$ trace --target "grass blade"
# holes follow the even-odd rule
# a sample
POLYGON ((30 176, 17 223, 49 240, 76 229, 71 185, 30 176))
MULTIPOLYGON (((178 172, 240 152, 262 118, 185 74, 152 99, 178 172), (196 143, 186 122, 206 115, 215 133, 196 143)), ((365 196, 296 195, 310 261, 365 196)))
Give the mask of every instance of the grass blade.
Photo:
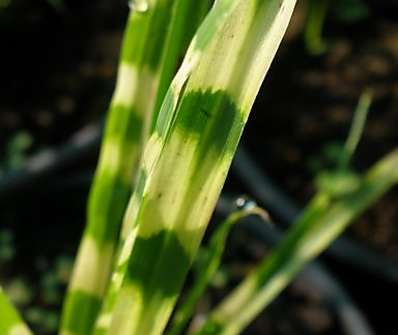
MULTIPOLYGON (((117 83, 109 111, 98 165, 89 198, 87 224, 64 307, 62 329, 70 333, 86 335, 90 330, 99 310, 108 282, 118 241, 118 234, 131 192, 134 177, 141 154, 141 149, 151 125, 156 101, 163 98, 165 93, 163 86, 169 85, 180 58, 185 52, 187 43, 184 39, 192 37, 193 33, 183 29, 188 24, 187 10, 192 10, 193 4, 187 0, 149 0, 139 3, 132 3, 121 52, 117 83)), ((206 3, 209 7, 209 0, 202 1, 196 16, 189 23, 192 27, 197 26, 205 13, 206 3)))
POLYGON ((328 11, 329 7, 329 0, 310 0, 308 4, 308 8, 307 21, 305 28, 304 34, 304 38, 307 50, 310 54, 315 55, 319 55, 323 53, 327 50, 327 45, 322 36, 323 32, 324 24, 328 11))
MULTIPOLYGON (((168 31, 164 41, 162 55, 155 54, 160 58, 157 79, 157 92, 153 100, 149 95, 150 102, 154 107, 146 113, 145 125, 143 130, 142 143, 145 143, 151 130, 151 125, 156 121, 158 114, 158 102, 163 100, 167 89, 176 71, 179 62, 188 47, 188 42, 192 37, 196 29, 203 19, 209 10, 213 0, 204 0, 199 2, 187 0, 161 0, 159 6, 173 8, 169 13, 168 31)), ((109 289, 97 320, 96 328, 94 334, 101 334, 106 332, 107 326, 106 320, 109 312, 112 308, 113 304, 112 296, 115 289, 111 286, 109 289)), ((160 17, 155 17, 151 23, 160 29, 165 31, 165 27, 160 24, 168 18, 165 15, 160 21, 160 17)), ((122 245, 125 239, 128 226, 124 223, 120 237, 119 245, 122 245)), ((144 57, 153 57, 151 48, 146 48, 143 52, 144 57)), ((148 34, 148 38, 153 39, 152 34, 148 34)), ((142 92, 144 99, 146 92, 142 92)), ((136 187, 140 189, 140 182, 136 187)))
POLYGON ((181 306, 177 310, 172 321, 171 328, 167 333, 167 335, 177 335, 181 334, 192 316, 195 308, 198 302, 206 290, 210 281, 214 276, 220 265, 229 233, 233 225, 237 223, 242 219, 248 216, 254 215, 258 215, 265 218, 268 222, 268 216, 264 211, 256 206, 252 207, 244 208, 242 210, 234 212, 227 217, 216 229, 212 234, 209 243, 204 249, 204 256, 201 261, 200 268, 197 272, 197 276, 194 281, 190 289, 181 306))
POLYGON ((142 190, 133 196, 127 219, 131 222, 130 229, 114 279, 121 284, 111 322, 109 334, 161 334, 173 308, 183 281, 197 250, 223 184, 239 139, 255 97, 283 36, 295 4, 295 0, 222 0, 217 2, 194 38, 185 60, 164 101, 155 130, 146 147, 141 174, 142 190))
POLYGON ((357 106, 354 112, 354 116, 349 133, 348 137, 344 146, 344 150, 342 155, 340 159, 339 166, 340 170, 344 170, 348 168, 350 162, 355 152, 362 137, 367 119, 372 101, 373 95, 371 91, 367 88, 361 95, 357 106))
POLYGON ((160 111, 163 101, 171 82, 175 75, 178 67, 178 63, 183 57, 184 52, 188 49, 189 44, 199 25, 203 20, 209 11, 214 0, 203 0, 199 1, 185 0, 177 0, 175 6, 174 14, 172 18, 171 26, 166 43, 164 55, 162 62, 158 93, 156 99, 155 106, 150 128, 150 133, 152 133, 156 125, 158 115, 160 111))
POLYGON ((28 328, 22 319, 17 311, 6 296, 4 292, 0 286, 0 335, 32 335, 32 332, 28 328))
POLYGON ((398 150, 396 150, 379 162, 363 177, 357 190, 331 202, 331 198, 325 192, 317 195, 309 208, 290 230, 285 238, 269 257, 230 294, 211 314, 208 321, 198 334, 203 335, 218 334, 225 334, 232 335, 237 334, 253 320, 263 308, 269 304, 288 284, 303 266, 317 256, 337 238, 351 222, 393 186, 398 183, 398 150))

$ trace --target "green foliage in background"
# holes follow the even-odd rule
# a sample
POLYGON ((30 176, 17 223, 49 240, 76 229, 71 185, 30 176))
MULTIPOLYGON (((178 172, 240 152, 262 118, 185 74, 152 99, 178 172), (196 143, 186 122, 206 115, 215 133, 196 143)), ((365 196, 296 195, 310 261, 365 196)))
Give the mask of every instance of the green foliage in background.
POLYGON ((370 9, 364 0, 334 0, 333 3, 332 9, 336 17, 341 21, 351 23, 368 17, 370 13, 370 9))
POLYGON ((364 1, 360 0, 307 0, 307 6, 308 6, 306 23, 304 31, 304 39, 308 52, 313 55, 319 55, 324 53, 327 49, 327 44, 323 37, 323 32, 326 20, 329 16, 333 16, 336 20, 336 24, 351 24, 367 18, 370 13, 368 6, 364 1))

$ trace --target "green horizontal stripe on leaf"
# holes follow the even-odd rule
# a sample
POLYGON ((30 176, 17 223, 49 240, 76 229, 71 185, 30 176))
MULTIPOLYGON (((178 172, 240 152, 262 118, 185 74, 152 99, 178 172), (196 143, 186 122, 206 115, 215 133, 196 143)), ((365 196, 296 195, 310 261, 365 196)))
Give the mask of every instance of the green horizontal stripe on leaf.
MULTIPOLYGON (((196 201, 195 192, 189 190, 200 189, 206 181, 216 169, 216 162, 222 162, 232 157, 234 153, 243 129, 244 120, 241 113, 229 95, 222 91, 213 92, 209 91, 202 92, 198 91, 193 91, 186 94, 182 100, 178 109, 174 127, 176 132, 180 134, 182 139, 198 141, 194 146, 195 150, 194 159, 190 165, 190 186, 185 197, 187 203, 196 201)), ((165 151, 167 154, 168 145, 166 142, 165 151)), ((170 134, 171 137, 176 134, 170 134)))
POLYGON ((163 230, 147 238, 137 237, 134 244, 133 252, 129 261, 127 272, 127 283, 132 283, 135 287, 139 287, 144 301, 155 296, 171 298, 175 298, 178 294, 185 276, 191 263, 191 259, 187 252, 181 244, 175 232, 168 230, 163 230))
POLYGON ((211 185, 212 181, 222 177, 231 160, 243 128, 244 121, 240 112, 228 94, 222 91, 213 92, 209 91, 203 92, 198 91, 186 93, 179 105, 172 129, 170 131, 156 165, 156 173, 152 174, 151 180, 147 192, 142 201, 139 216, 127 216, 128 220, 138 222, 140 226, 138 236, 145 237, 158 232, 166 227, 173 227, 180 242, 189 253, 196 251, 196 244, 202 230, 195 234, 190 228, 196 225, 201 227, 202 221, 198 220, 190 225, 186 223, 191 214, 189 210, 194 204, 201 203, 205 208, 208 201, 217 195, 220 185, 213 190, 211 185), (174 207, 174 215, 167 215, 167 206, 174 207), (178 183, 171 188, 167 185, 174 182, 178 183), (200 191, 204 188, 210 188, 204 194, 200 191))
POLYGON ((233 101, 227 93, 222 91, 213 92, 208 90, 204 92, 198 91, 188 92, 182 100, 178 111, 175 123, 177 129, 182 130, 188 134, 199 138, 199 144, 197 150, 197 157, 199 161, 203 161, 209 153, 214 154, 217 158, 223 151, 230 150, 233 154, 237 142, 240 136, 244 121, 239 110, 233 101))
POLYGON ((115 120, 110 119, 105 132, 105 139, 98 169, 97 169, 89 200, 89 223, 87 227, 87 233, 99 241, 114 241, 125 210, 125 205, 131 193, 132 174, 133 172, 131 159, 138 159, 130 153, 135 149, 141 137, 142 125, 142 121, 138 115, 133 112, 135 107, 128 107, 117 105, 111 107, 110 115, 119 119, 115 120), (103 224, 98 223, 103 220, 103 224))
POLYGON ((194 35, 198 28, 200 22, 202 22, 214 1, 210 0, 193 1, 191 0, 177 0, 172 20, 170 24, 170 29, 167 41, 165 47, 165 53, 163 57, 161 73, 159 84, 159 90, 155 105, 151 128, 151 134, 155 128, 158 114, 160 112, 161 106, 170 84, 176 72, 179 63, 183 56, 182 50, 186 51, 194 35))
POLYGON ((158 0, 154 5, 149 1, 149 6, 147 11, 142 12, 132 11, 127 30, 125 44, 127 46, 122 49, 121 60, 131 64, 146 65, 155 70, 160 64, 166 35, 168 30, 169 22, 173 8, 173 0, 158 0), (131 48, 132 44, 136 48, 131 48))
POLYGON ((170 306, 174 305, 191 263, 191 258, 180 242, 174 231, 163 229, 146 238, 138 236, 135 240, 132 254, 128 263, 123 287, 120 291, 116 309, 119 313, 114 316, 108 334, 158 334, 165 326, 171 310, 170 306), (161 315, 156 314, 160 310, 164 311, 161 315))
POLYGON ((108 120, 105 132, 105 137, 108 141, 110 138, 122 141, 120 147, 126 146, 131 143, 136 144, 140 141, 143 123, 142 117, 138 115, 135 111, 135 106, 112 105, 108 113, 110 118, 108 120))
POLYGON ((87 227, 86 233, 97 241, 106 242, 106 241, 113 242, 118 231, 121 219, 125 210, 125 205, 130 195, 131 190, 131 186, 126 179, 107 170, 104 170, 97 173, 96 178, 99 178, 100 182, 94 184, 89 203, 89 214, 91 217, 90 223, 87 227), (99 223, 103 221, 103 225, 99 223))
POLYGON ((64 310, 63 321, 64 329, 73 334, 89 334, 96 317, 101 305, 101 299, 86 293, 79 291, 74 291, 68 295, 68 302, 64 305, 68 308, 64 310), (85 309, 78 308, 81 306, 85 306, 85 309))
MULTIPOLYGON (((233 153, 235 149, 235 145, 240 137, 245 121, 240 111, 228 93, 220 90, 215 92, 209 90, 203 91, 199 91, 185 92, 184 96, 179 103, 177 114, 174 121, 174 127, 182 131, 188 136, 190 134, 199 138, 200 142, 198 150, 198 159, 203 159, 206 152, 214 148, 216 154, 222 151, 229 150, 233 153)), ((166 122, 161 114, 157 130, 159 136, 165 138, 168 133, 161 127, 166 122)), ((163 103, 168 104, 167 98, 172 99, 170 94, 163 103)))
MULTIPOLYGON (((226 22, 228 17, 238 5, 238 1, 230 0, 220 0, 215 2, 209 14, 202 23, 192 41, 185 56, 184 60, 167 93, 163 101, 155 128, 161 138, 166 138, 170 124, 174 116, 174 112, 179 104, 179 99, 184 93, 184 89, 189 80, 192 73, 197 72, 197 68, 200 62, 202 55, 209 46, 212 40, 217 38, 226 22)), ((211 84, 213 78, 208 78, 211 84)))

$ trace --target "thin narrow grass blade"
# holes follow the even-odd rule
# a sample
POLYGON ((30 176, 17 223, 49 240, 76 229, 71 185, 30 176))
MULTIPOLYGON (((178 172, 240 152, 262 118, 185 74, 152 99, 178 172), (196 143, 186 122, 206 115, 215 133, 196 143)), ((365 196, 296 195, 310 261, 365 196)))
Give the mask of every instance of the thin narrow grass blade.
POLYGON ((130 221, 129 232, 119 262, 119 271, 115 272, 114 280, 122 286, 117 295, 109 332, 113 335, 141 334, 157 335, 162 333, 171 313, 185 277, 198 248, 224 182, 236 148, 256 95, 284 34, 295 4, 295 0, 218 0, 194 38, 187 55, 163 103, 156 127, 145 149, 141 174, 142 190, 133 195, 126 219, 130 221))
POLYGON ((17 311, 6 296, 4 292, 0 286, 0 335, 32 335, 32 333, 22 319, 17 311))
POLYGON ((267 259, 250 275, 211 313, 208 321, 198 334, 203 335, 232 335, 239 334, 289 283, 302 267, 317 256, 331 244, 344 230, 351 222, 398 182, 398 150, 395 150, 369 170, 362 180, 357 190, 331 202, 326 194, 320 194, 294 226, 289 231, 286 237, 267 259))
POLYGON ((373 94, 370 89, 366 89, 361 95, 358 104, 354 113, 354 116, 347 140, 344 147, 344 151, 341 157, 339 164, 340 170, 347 169, 352 158, 355 152, 362 137, 373 98, 373 94))
MULTIPOLYGON (((132 2, 132 10, 129 17, 124 37, 116 86, 108 114, 104 138, 93 184, 90 193, 88 205, 87 224, 79 251, 64 307, 62 322, 62 330, 69 334, 88 334, 97 315, 103 299, 112 267, 116 248, 118 243, 118 233, 131 191, 142 149, 141 148, 151 126, 156 101, 165 97, 164 85, 169 85, 180 58, 185 53, 187 46, 185 38, 191 38, 194 33, 186 29, 188 22, 187 10, 193 10, 192 2, 188 0, 145 0, 136 7, 132 2)), ((189 23, 189 27, 196 27, 205 14, 205 8, 209 6, 210 0, 201 2, 200 9, 189 23)))
POLYGON ((328 12, 329 6, 329 0, 310 0, 308 4, 308 10, 307 21, 304 33, 304 37, 306 46, 309 53, 313 55, 319 55, 325 52, 327 48, 326 42, 324 40, 322 35, 325 21, 328 12))
POLYGON ((190 289, 181 306, 176 311, 172 321, 170 330, 165 334, 170 335, 177 335, 181 334, 187 325, 194 312, 196 305, 206 290, 210 282, 216 273, 220 266, 225 247, 226 247, 227 238, 233 225, 235 224, 245 217, 252 215, 258 215, 262 217, 266 216, 265 212, 256 206, 249 208, 245 208, 239 211, 234 212, 227 217, 216 229, 212 234, 209 243, 204 249, 204 255, 201 260, 200 267, 197 271, 197 275, 190 289))

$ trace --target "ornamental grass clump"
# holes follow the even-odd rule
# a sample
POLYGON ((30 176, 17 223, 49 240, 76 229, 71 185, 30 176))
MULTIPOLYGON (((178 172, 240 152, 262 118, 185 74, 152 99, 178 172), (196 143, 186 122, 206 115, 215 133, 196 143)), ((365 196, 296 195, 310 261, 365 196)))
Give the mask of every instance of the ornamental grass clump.
MULTIPOLYGON (((294 0, 177 0, 137 0, 130 3, 131 11, 124 38, 116 87, 109 111, 98 165, 89 198, 87 223, 64 305, 60 335, 151 335, 188 333, 187 327, 196 303, 219 266, 229 230, 241 217, 253 214, 264 216, 264 212, 255 207, 235 213, 216 229, 210 239, 201 272, 183 304, 177 309, 168 329, 168 324, 186 276, 195 259, 256 96, 286 30, 295 5, 294 0)), ((300 269, 330 244, 354 218, 398 181, 396 168, 398 156, 396 151, 381 161, 363 177, 358 177, 356 187, 336 197, 322 189, 283 241, 265 261, 251 274, 217 307, 206 317, 203 327, 192 331, 198 334, 238 334, 287 284, 300 269)), ((0 290, 0 335, 20 335, 31 334, 0 290)))

